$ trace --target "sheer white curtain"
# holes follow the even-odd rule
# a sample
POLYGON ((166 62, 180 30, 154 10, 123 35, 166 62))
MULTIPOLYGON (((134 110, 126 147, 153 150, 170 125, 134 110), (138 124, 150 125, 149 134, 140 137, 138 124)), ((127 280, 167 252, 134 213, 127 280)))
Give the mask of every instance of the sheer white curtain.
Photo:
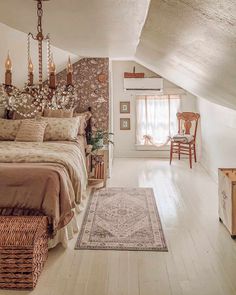
POLYGON ((151 96, 136 96, 136 143, 140 145, 154 145, 161 146, 166 144, 169 142, 169 138, 176 133, 178 128, 176 114, 179 110, 180 106, 180 95, 153 95, 151 96))

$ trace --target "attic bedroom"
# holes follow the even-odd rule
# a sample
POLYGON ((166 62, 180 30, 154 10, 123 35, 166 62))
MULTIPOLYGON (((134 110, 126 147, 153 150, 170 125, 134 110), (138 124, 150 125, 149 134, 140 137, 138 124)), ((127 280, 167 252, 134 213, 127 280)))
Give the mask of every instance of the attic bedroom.
POLYGON ((231 0, 90 0, 7 0, 0 2, 0 252, 0 295, 16 294, 53 295, 75 294, 86 295, 236 295, 236 96, 236 3, 231 0))

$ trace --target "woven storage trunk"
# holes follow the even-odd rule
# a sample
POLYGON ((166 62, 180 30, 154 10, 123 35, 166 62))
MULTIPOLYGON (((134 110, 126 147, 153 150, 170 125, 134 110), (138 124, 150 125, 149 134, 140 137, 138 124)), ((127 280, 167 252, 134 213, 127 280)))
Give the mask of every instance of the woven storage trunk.
POLYGON ((0 288, 9 289, 33 289, 36 285, 39 276, 42 270, 48 254, 48 244, 47 217, 43 216, 0 216, 0 288))

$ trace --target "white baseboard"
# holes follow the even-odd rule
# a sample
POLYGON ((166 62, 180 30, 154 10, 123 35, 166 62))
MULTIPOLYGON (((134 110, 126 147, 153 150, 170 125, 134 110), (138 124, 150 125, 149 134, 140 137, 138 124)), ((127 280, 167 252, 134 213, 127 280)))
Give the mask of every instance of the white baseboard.
POLYGON ((169 151, 136 151, 138 150, 131 151, 127 151, 123 150, 125 151, 118 151, 114 153, 114 157, 117 158, 164 158, 168 159, 169 157, 169 151))
POLYGON ((218 171, 215 171, 215 169, 212 169, 210 164, 208 160, 207 161, 207 157, 204 154, 204 152, 202 152, 202 156, 200 162, 201 165, 204 169, 217 184, 218 182, 218 171))

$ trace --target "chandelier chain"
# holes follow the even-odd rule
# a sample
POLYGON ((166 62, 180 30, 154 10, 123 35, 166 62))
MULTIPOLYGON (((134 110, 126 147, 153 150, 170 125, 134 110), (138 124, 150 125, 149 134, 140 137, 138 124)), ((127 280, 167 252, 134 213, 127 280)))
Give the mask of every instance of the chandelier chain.
POLYGON ((42 1, 40 0, 38 0, 37 5, 37 9, 38 23, 37 30, 38 28, 38 33, 42 33, 42 20, 43 14, 42 1))
POLYGON ((38 43, 38 50, 39 66, 39 85, 42 85, 43 79, 43 67, 42 58, 43 58, 42 54, 43 54, 42 52, 43 48, 42 48, 43 46, 42 41, 39 40, 38 43))
POLYGON ((43 50, 43 46, 42 41, 44 40, 42 28, 42 21, 43 13, 42 2, 43 1, 39 0, 37 2, 37 9, 38 23, 37 27, 38 31, 38 37, 37 35, 38 43, 38 51, 39 69, 39 84, 41 87, 43 80, 43 60, 42 62, 43 56, 42 52, 43 50))

